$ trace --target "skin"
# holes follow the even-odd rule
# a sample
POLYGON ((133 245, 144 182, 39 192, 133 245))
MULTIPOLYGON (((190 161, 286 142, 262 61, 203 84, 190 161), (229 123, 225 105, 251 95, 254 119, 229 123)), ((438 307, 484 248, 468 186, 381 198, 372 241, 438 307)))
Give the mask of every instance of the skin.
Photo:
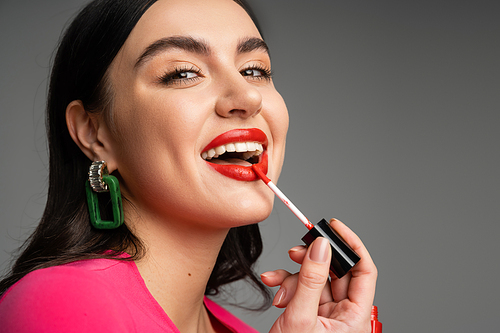
MULTIPOLYGON (((259 128, 267 135, 269 166, 268 177, 277 181, 283 161, 288 120, 286 106, 270 79, 262 78, 271 65, 268 53, 262 47, 240 52, 237 47, 244 41, 261 37, 256 27, 243 9, 231 0, 161 0, 151 6, 139 21, 108 70, 109 79, 113 93, 112 118, 86 113, 80 100, 68 104, 66 116, 70 134, 82 151, 92 160, 106 160, 109 170, 119 178, 124 202, 124 210, 127 224, 146 246, 146 256, 136 264, 149 290, 181 332, 225 332, 224 328, 211 318, 203 305, 204 290, 221 246, 229 228, 259 222, 268 217, 272 210, 274 195, 261 181, 240 181, 223 176, 208 165, 201 157, 202 150, 217 136, 229 130, 244 128, 259 128), (164 48, 144 56, 147 48, 159 40, 179 36, 205 46, 210 52, 201 52, 178 47, 164 48), (165 75, 177 70, 185 76, 165 75)), ((307 315, 313 330, 317 328, 319 297, 310 297, 315 293, 321 294, 328 275, 328 264, 315 262, 302 248, 291 257, 302 264, 301 272, 306 278, 280 271, 263 274, 263 282, 269 285, 282 285, 287 295, 277 306, 288 308, 272 328, 273 332, 312 332, 303 329, 304 319, 297 327, 295 311, 307 315), (321 278, 319 291, 307 287, 310 275, 321 278), (301 298, 316 300, 305 310, 301 298)), ((353 283, 356 274, 375 267, 358 238, 351 231, 344 231, 344 236, 363 258, 344 289, 357 287, 364 291, 364 302, 353 316, 352 327, 359 321, 365 323, 374 292, 373 273, 368 287, 353 283)), ((328 260, 329 248, 325 247, 321 251, 323 259, 328 260)))
POLYGON ((275 323, 270 332, 360 332, 371 333, 370 317, 376 286, 377 270, 367 250, 359 238, 347 226, 333 218, 329 223, 360 256, 361 260, 351 270, 347 275, 339 279, 332 273, 330 274, 331 282, 328 281, 331 252, 328 242, 322 238, 316 239, 308 249, 302 246, 293 247, 289 252, 291 259, 302 265, 299 273, 294 274, 281 270, 266 272, 261 275, 262 281, 270 287, 280 286, 272 305, 286 309, 275 323))

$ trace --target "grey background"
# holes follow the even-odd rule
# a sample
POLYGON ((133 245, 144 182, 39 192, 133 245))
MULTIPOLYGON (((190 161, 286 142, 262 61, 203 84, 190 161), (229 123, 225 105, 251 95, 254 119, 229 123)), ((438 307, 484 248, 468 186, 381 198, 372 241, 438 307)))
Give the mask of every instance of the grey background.
MULTIPOLYGON (((253 1, 272 54, 276 86, 287 102, 291 119, 285 164, 279 186, 311 220, 334 217, 344 220, 363 240, 380 270, 376 298, 385 332, 497 332, 500 290, 497 283, 499 273, 500 159, 498 147, 500 140, 500 65, 500 6, 498 1, 318 1, 253 1)), ((6 270, 12 252, 36 225, 46 198, 47 162, 43 114, 50 59, 62 28, 84 1, 78 0, 1 0, 0 5, 0 269, 6 270)), ((288 259, 287 250, 298 243, 306 230, 280 202, 276 202, 274 213, 262 225, 265 248, 259 267, 259 272, 279 268, 296 271, 299 267, 288 259)), ((274 309, 260 315, 236 309, 237 314, 264 333, 281 311, 274 309)), ((236 286, 238 299, 252 292, 236 286)))

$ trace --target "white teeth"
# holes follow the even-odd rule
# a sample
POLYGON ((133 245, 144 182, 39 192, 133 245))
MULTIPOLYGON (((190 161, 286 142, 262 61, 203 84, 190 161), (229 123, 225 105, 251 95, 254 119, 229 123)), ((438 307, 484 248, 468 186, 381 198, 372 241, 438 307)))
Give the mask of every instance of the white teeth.
POLYGON ((248 160, 249 159, 255 155, 255 152, 244 152, 242 155, 244 160, 248 160))
POLYGON ((216 154, 215 149, 210 149, 207 153, 207 158, 209 159, 213 158, 216 154))
POLYGON ((221 155, 226 152, 226 147, 224 146, 219 146, 215 148, 215 151, 217 155, 221 155))
POLYGON ((247 145, 244 141, 243 143, 235 143, 236 151, 237 152, 247 152, 248 150, 247 145))
POLYGON ((238 152, 242 153, 243 159, 247 160, 255 156, 259 156, 264 150, 262 144, 257 142, 238 142, 234 143, 231 143, 224 145, 219 146, 208 150, 209 151, 202 152, 201 157, 206 160, 210 160, 210 159, 218 157, 226 152, 238 152))

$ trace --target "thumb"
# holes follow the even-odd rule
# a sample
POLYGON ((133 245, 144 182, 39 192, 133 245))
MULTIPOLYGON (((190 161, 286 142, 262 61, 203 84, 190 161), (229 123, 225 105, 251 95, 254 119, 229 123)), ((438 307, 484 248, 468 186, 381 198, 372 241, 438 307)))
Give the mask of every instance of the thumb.
POLYGON ((310 246, 304 259, 300 270, 296 292, 289 304, 287 310, 291 316, 301 324, 308 323, 312 325, 316 325, 320 298, 324 287, 328 279, 331 254, 330 244, 328 240, 322 237, 318 237, 310 246))

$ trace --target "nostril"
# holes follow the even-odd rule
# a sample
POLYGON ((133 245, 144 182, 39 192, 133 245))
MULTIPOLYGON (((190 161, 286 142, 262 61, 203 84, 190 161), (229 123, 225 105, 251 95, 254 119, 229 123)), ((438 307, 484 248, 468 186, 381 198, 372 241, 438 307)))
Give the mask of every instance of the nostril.
POLYGON ((229 111, 230 114, 238 116, 239 115, 244 115, 248 112, 242 109, 233 109, 229 111))

